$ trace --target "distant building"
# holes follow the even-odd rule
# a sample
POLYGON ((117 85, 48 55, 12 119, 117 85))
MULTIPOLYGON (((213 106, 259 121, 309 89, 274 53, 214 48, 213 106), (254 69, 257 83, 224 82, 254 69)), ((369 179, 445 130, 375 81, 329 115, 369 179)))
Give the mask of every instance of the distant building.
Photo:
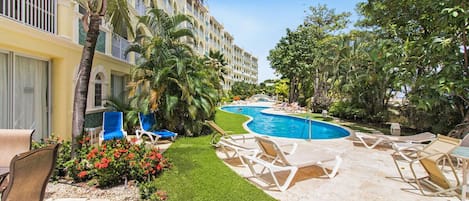
MULTIPOLYGON (((0 4, 0 110, 0 128, 33 128, 37 130, 32 138, 38 140, 48 136, 52 133, 67 139, 71 137, 73 97, 78 68, 85 36, 80 20, 85 10, 71 0, 44 0, 40 1, 18 0, 2 0, 0 4)), ((126 57, 124 53, 130 43, 127 38, 113 33, 107 26, 101 26, 90 79, 85 127, 100 128, 106 98, 112 96, 125 100, 124 90, 129 78, 130 70, 138 55, 131 53, 126 57)), ((224 54, 229 66, 228 75, 223 89, 229 89, 234 81, 244 81, 257 84, 257 58, 251 55, 233 44, 233 37, 223 30, 223 26, 209 15, 208 9, 199 1, 185 0, 158 0, 158 6, 164 9, 169 13, 184 13, 194 16, 194 28, 197 44, 193 44, 195 50, 201 55, 208 54, 209 50, 219 50, 224 54)), ((127 0, 132 7, 131 12, 142 16, 147 9, 143 0, 127 0)))

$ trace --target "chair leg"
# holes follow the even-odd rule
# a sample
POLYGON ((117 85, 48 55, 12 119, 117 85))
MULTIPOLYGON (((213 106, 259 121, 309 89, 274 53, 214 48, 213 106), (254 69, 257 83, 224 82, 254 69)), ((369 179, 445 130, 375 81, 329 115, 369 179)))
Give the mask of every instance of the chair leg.
POLYGON ((358 136, 357 137, 364 146, 369 149, 372 149, 378 145, 383 141, 384 141, 384 138, 378 138, 372 145, 368 145, 364 139, 364 137, 358 136))
MULTIPOLYGON (((402 154, 398 154, 395 153, 391 154, 391 155, 393 159, 393 161, 397 169, 400 176, 403 181, 408 183, 413 182, 416 180, 412 180, 404 177, 403 172, 402 174, 401 166, 399 165, 397 157, 398 157, 402 154)), ((411 161, 410 159, 409 163, 411 161)))
POLYGON ((318 164, 322 169, 327 176, 331 179, 336 176, 336 175, 338 172, 340 166, 343 160, 341 156, 339 155, 338 154, 335 158, 335 164, 331 173, 328 173, 327 169, 326 168, 322 166, 323 162, 318 162, 318 164))
POLYGON ((286 169, 290 171, 289 175, 283 184, 284 185, 280 185, 280 184, 276 176, 275 177, 275 173, 270 167, 269 170, 271 175, 275 183, 279 189, 280 191, 284 192, 290 185, 290 184, 292 181, 298 170, 298 168, 296 167, 288 167, 290 168, 286 169))

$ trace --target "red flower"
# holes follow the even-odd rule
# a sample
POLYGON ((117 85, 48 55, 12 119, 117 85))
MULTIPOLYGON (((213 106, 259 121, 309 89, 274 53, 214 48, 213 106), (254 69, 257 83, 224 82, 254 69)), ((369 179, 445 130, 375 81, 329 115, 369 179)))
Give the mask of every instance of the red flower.
POLYGON ((162 168, 160 164, 157 164, 156 168, 159 172, 162 168))
POLYGON ((131 160, 132 159, 134 159, 135 155, 134 153, 129 153, 127 157, 127 158, 131 160))
POLYGON ((161 153, 157 153, 156 156, 159 160, 160 159, 162 158, 162 154, 161 153))
POLYGON ((93 149, 87 156, 88 161, 89 159, 97 157, 96 156, 97 151, 98 153, 98 149, 97 148, 93 149))
POLYGON ((113 154, 115 158, 119 158, 120 156, 120 152, 116 151, 115 150, 114 154, 113 154))
POLYGON ((110 160, 106 158, 103 158, 102 157, 101 162, 96 162, 95 164, 95 168, 102 169, 107 168, 109 164, 110 160))
POLYGON ((88 173, 86 172, 88 171, 82 171, 77 175, 79 178, 83 178, 86 177, 88 173))

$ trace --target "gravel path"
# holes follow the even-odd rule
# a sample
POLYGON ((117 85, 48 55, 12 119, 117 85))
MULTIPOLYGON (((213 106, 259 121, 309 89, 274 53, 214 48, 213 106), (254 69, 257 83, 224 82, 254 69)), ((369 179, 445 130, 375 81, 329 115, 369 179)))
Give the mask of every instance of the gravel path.
POLYGON ((131 183, 127 186, 121 185, 110 188, 102 189, 94 187, 90 187, 85 183, 81 183, 71 184, 64 182, 60 182, 56 183, 50 183, 47 185, 45 199, 47 201, 72 200, 98 200, 105 201, 103 200, 116 201, 135 201, 139 200, 139 196, 138 187, 133 183, 131 183))

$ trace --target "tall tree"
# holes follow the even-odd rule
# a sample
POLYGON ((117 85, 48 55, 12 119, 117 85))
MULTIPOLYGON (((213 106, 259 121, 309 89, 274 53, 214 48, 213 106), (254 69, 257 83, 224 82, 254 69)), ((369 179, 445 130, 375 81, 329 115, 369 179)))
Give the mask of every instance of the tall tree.
POLYGON ((401 1, 393 0, 374 0, 359 4, 359 10, 365 17, 360 24, 381 33, 381 37, 390 39, 397 43, 401 44, 405 60, 399 67, 403 73, 401 77, 404 83, 405 90, 412 105, 416 106, 420 119, 427 118, 430 126, 436 128, 438 132, 445 132, 442 128, 460 122, 469 111, 469 106, 467 93, 469 89, 468 83, 466 55, 460 49, 465 49, 464 41, 467 41, 467 27, 467 12, 463 1, 454 0, 444 1, 438 1, 424 0, 420 1, 408 0, 401 1), (452 19, 451 16, 462 17, 457 19, 452 19), (444 114, 445 118, 439 118, 444 114))
POLYGON ((185 23, 191 23, 189 16, 181 14, 170 16, 163 9, 154 8, 149 11, 147 16, 140 17, 137 31, 136 43, 131 46, 128 51, 134 51, 141 55, 141 64, 132 69, 132 81, 129 85, 130 87, 131 105, 138 108, 143 112, 154 111, 157 115, 159 126, 165 128, 173 130, 182 135, 195 135, 200 133, 204 120, 211 118, 214 113, 218 100, 218 95, 215 84, 219 85, 218 72, 213 68, 208 68, 204 60, 195 56, 187 43, 192 37, 192 31, 181 26, 185 23), (212 82, 217 79, 217 83, 212 82))
POLYGON ((73 147, 76 148, 76 138, 81 135, 83 131, 89 82, 97 40, 99 33, 99 28, 102 23, 103 18, 108 22, 114 32, 124 36, 128 35, 132 36, 132 29, 130 17, 131 17, 126 0, 77 0, 78 4, 86 10, 85 14, 81 20, 83 24, 84 29, 87 33, 78 71, 77 80, 75 87, 73 108, 72 133, 73 147))

